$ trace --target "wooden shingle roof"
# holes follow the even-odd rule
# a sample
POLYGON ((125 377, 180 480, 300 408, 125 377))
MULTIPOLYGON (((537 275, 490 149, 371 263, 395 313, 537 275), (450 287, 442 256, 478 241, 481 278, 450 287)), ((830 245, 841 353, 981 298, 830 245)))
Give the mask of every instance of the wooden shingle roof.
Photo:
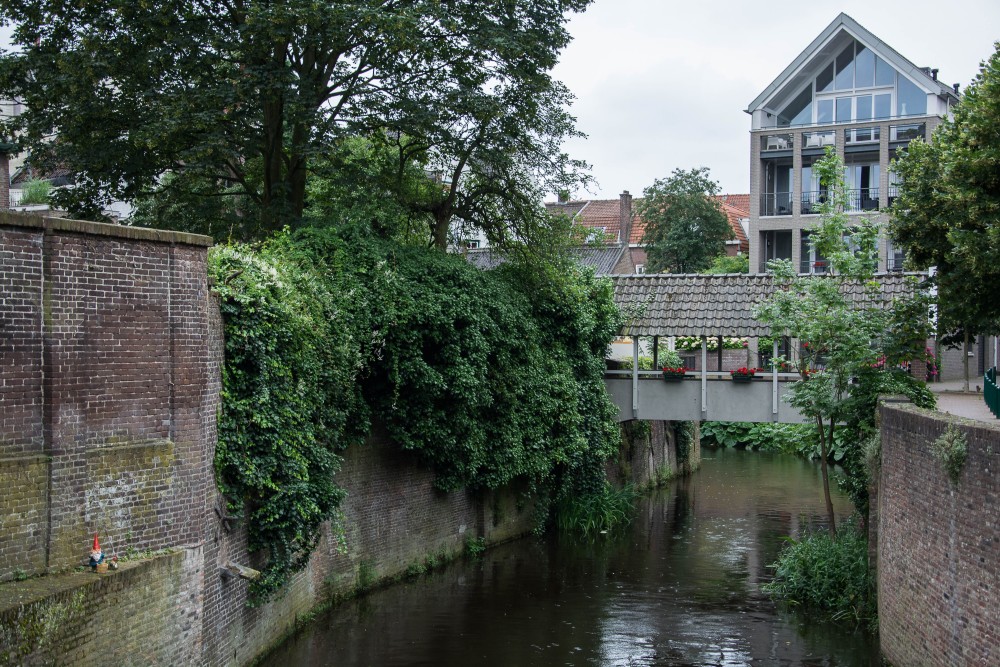
MULTIPOLYGON (((693 274, 613 275, 616 302, 626 315, 626 322, 621 333, 628 335, 653 336, 769 336, 770 327, 753 318, 753 308, 768 298, 775 289, 771 274, 735 274, 713 275, 693 274)), ((877 276, 887 303, 897 296, 912 293, 915 288, 912 276, 924 277, 920 274, 889 273, 877 276)), ((847 288, 860 295, 860 286, 847 288)))

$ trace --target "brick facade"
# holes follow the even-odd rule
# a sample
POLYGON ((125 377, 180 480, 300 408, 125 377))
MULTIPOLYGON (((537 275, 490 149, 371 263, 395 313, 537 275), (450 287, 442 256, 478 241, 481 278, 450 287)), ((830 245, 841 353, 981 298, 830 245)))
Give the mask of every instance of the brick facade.
POLYGON ((881 649, 893 665, 988 665, 1000 662, 1000 630, 997 626, 1000 530, 997 471, 1000 460, 1000 425, 963 420, 905 405, 881 405, 880 412, 882 427, 882 458, 877 499, 878 586, 881 649), (957 486, 952 484, 932 451, 932 444, 952 422, 967 436, 968 454, 957 486))

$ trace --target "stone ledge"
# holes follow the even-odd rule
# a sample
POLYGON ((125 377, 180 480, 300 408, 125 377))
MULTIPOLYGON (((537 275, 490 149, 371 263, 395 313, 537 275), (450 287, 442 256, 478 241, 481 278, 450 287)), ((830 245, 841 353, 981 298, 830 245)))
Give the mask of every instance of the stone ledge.
MULTIPOLYGON (((132 579, 143 570, 155 567, 161 560, 183 558, 183 550, 175 550, 143 560, 121 562, 118 569, 99 574, 88 570, 34 577, 21 581, 13 581, 0 584, 0 620, 22 607, 40 602, 79 589, 84 589, 101 584, 104 580, 122 577, 132 579)), ((81 550, 81 563, 85 556, 86 542, 81 550)))
POLYGON ((214 244, 211 237, 183 232, 153 229, 87 221, 76 220, 11 212, 0 212, 0 226, 15 227, 41 230, 46 233, 61 232, 77 233, 96 236, 106 236, 133 240, 209 247, 214 244))

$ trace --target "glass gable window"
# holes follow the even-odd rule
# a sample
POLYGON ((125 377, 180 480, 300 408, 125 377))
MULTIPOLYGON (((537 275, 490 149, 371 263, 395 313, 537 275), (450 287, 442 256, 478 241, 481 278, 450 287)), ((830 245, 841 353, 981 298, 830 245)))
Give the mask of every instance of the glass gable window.
POLYGON ((926 114, 927 106, 927 95, 906 77, 898 76, 897 97, 897 115, 901 116, 926 114))
POLYGON ((900 74, 887 62, 856 40, 852 39, 839 53, 816 73, 811 85, 797 95, 779 114, 778 125, 846 123, 888 119, 895 116, 920 115, 927 113, 927 94, 906 77, 900 74))

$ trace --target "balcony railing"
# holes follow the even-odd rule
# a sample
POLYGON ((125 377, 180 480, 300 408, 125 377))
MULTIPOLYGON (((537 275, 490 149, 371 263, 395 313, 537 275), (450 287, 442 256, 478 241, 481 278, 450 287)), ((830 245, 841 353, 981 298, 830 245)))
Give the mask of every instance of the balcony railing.
POLYGON ((771 193, 764 193, 761 195, 760 208, 760 216, 784 216, 792 214, 792 201, 790 192, 775 192, 771 193))
POLYGON ((800 201, 800 210, 802 215, 819 214, 820 205, 826 201, 827 194, 825 190, 819 191, 806 191, 802 193, 800 201))
POLYGON ((905 256, 900 253, 895 253, 887 257, 887 271, 892 272, 900 272, 904 271, 904 264, 905 256))
POLYGON ((823 274, 827 273, 829 269, 828 262, 825 260, 811 260, 807 258, 800 261, 800 265, 799 272, 803 274, 823 274))
POLYGON ((879 210, 879 192, 878 188, 863 188, 859 189, 847 190, 847 196, 848 200, 846 212, 875 211, 879 210))
POLYGON ((925 123, 914 123, 903 125, 894 125, 890 126, 890 142, 908 142, 918 138, 924 138, 926 134, 925 123))
POLYGON ((23 190, 19 189, 9 189, 9 206, 14 207, 19 206, 23 195, 23 190))
POLYGON ((887 190, 888 200, 888 206, 892 206, 899 195, 898 186, 894 185, 890 185, 887 190))
POLYGON ((836 134, 835 130, 826 130, 828 131, 807 132, 802 134, 803 140, 803 148, 822 148, 826 146, 833 146, 835 143, 835 138, 836 134))
POLYGON ((770 151, 789 150, 793 148, 793 134, 773 134, 771 135, 765 135, 761 136, 761 151, 770 151))
POLYGON ((768 257, 761 260, 759 266, 759 273, 769 273, 770 271, 767 265, 768 262, 774 260, 782 260, 791 261, 792 258, 789 256, 787 257, 768 257))

